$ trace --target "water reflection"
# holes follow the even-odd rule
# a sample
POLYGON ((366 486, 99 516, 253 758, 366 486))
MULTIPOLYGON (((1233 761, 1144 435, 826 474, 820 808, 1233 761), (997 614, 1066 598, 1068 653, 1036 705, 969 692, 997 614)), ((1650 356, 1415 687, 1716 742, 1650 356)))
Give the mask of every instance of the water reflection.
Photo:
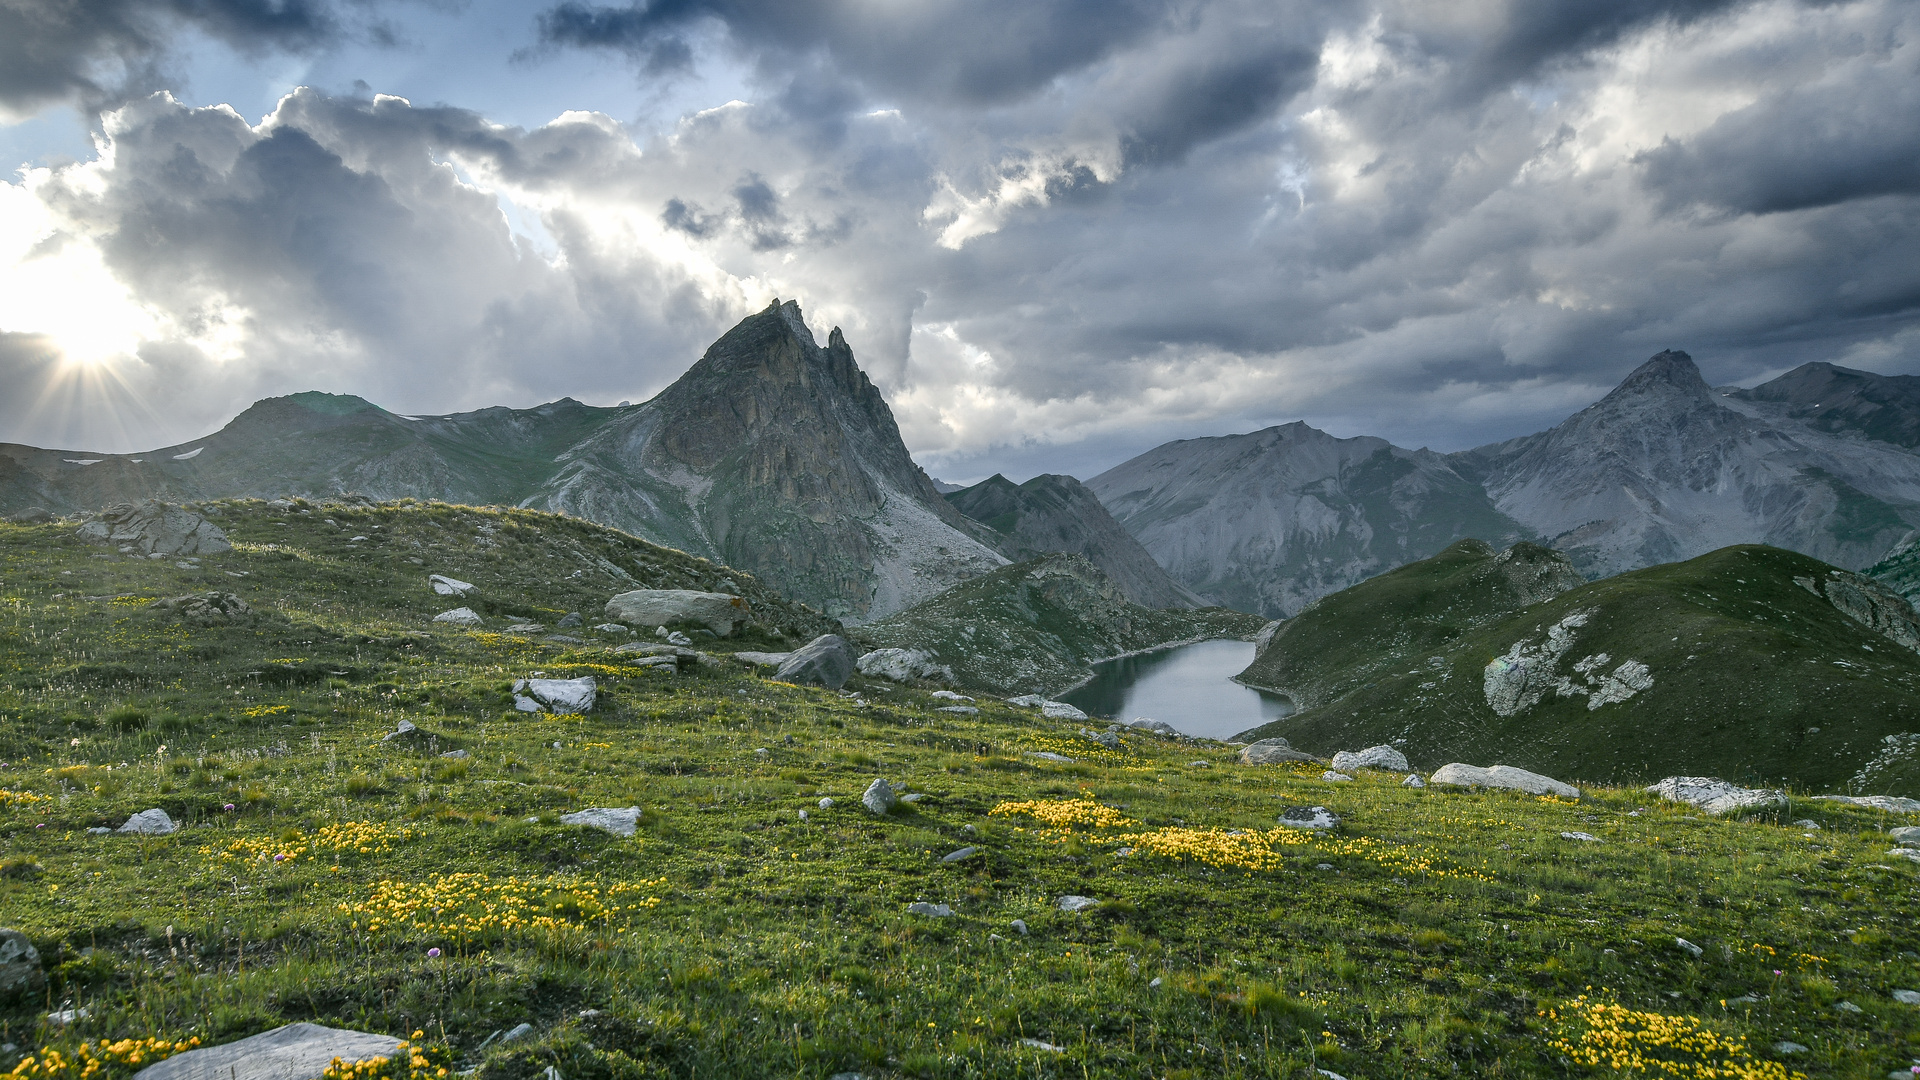
POLYGON ((1254 646, 1248 642, 1220 639, 1113 661, 1097 666, 1095 679, 1062 698, 1091 714, 1125 721, 1144 716, 1163 721, 1188 735, 1223 738, 1288 715, 1293 711, 1292 703, 1284 697, 1262 694, 1230 680, 1253 661, 1254 646))

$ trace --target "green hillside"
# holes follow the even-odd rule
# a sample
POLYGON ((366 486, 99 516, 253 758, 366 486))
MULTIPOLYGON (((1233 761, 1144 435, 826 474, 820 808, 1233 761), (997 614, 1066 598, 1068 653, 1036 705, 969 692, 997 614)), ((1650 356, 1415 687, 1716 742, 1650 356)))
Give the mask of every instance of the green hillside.
POLYGON ((0 1072, 31 1080, 123 1080, 179 1042, 223 1043, 296 1020, 418 1037, 428 1080, 457 1071, 480 1080, 804 1077, 1279 1078, 1613 1078, 1624 1060, 1648 1077, 1881 1077, 1920 1058, 1920 1024, 1894 991, 1920 989, 1909 929, 1920 914, 1920 865, 1890 854, 1886 828, 1920 820, 1798 798, 1781 820, 1712 820, 1629 789, 1588 788, 1578 803, 1498 792, 1405 789, 1390 775, 1329 785, 1316 769, 1241 766, 1230 747, 1128 734, 1108 750, 1031 711, 984 699, 966 716, 922 690, 855 679, 843 693, 772 682, 723 653, 815 629, 744 575, 561 517, 445 506, 227 503, 218 509, 237 547, 189 569, 75 541, 71 525, 0 526, 0 923, 33 943, 41 983, 0 998, 0 1072), (471 606, 551 620, 626 585, 596 558, 653 584, 691 586, 724 574, 754 599, 761 622, 680 671, 634 665, 591 627, 553 637, 436 625, 424 573, 442 570, 479 585, 471 606), (583 715, 516 714, 513 680, 594 676, 599 698, 583 715), (150 601, 218 588, 240 597, 253 615, 194 621, 150 601), (634 837, 563 824, 559 816, 588 807, 636 808, 634 837), (1276 828, 1281 809, 1318 804, 1345 820, 1329 834, 1276 828), (924 797, 880 818, 858 806, 876 776, 924 797), (154 807, 183 826, 170 836, 94 835, 154 807), (487 1041, 525 1022, 525 1038, 487 1041))
MULTIPOLYGON (((1845 613, 1836 602, 1872 586, 1861 578, 1798 554, 1763 546, 1739 546, 1594 582, 1444 641, 1438 630, 1395 636, 1376 601, 1388 589, 1362 586, 1323 600, 1316 616, 1327 630, 1324 639, 1290 638, 1294 666, 1310 667, 1319 648, 1377 652, 1371 680, 1248 735, 1281 735, 1315 752, 1392 742, 1429 769, 1449 761, 1505 763, 1573 779, 1627 783, 1677 774, 1708 774, 1748 783, 1787 783, 1811 790, 1920 795, 1920 737, 1920 654, 1845 613)), ((1417 564, 1395 572, 1411 583, 1441 583, 1457 571, 1458 557, 1417 564)), ((1402 592, 1409 626, 1419 626, 1418 602, 1430 592, 1388 583, 1402 592)), ((1882 595, 1910 638, 1913 612, 1889 594, 1882 595)), ((1257 666, 1279 667, 1278 640, 1257 666)))
POLYGON ((1057 694, 1089 678, 1095 661, 1172 642, 1253 635, 1266 622, 1261 618, 1221 608, 1156 610, 1131 603, 1105 574, 1082 555, 1054 553, 1005 566, 953 587, 909 609, 858 629, 859 640, 873 646, 927 650, 938 663, 951 668, 961 686, 999 694, 1057 694))
POLYGON ((1288 696, 1302 709, 1331 701, 1371 683, 1414 657, 1425 658, 1453 643, 1470 630, 1584 583, 1565 555, 1524 541, 1498 553, 1484 541, 1466 538, 1432 558, 1395 569, 1313 603, 1278 626, 1239 681, 1288 696))

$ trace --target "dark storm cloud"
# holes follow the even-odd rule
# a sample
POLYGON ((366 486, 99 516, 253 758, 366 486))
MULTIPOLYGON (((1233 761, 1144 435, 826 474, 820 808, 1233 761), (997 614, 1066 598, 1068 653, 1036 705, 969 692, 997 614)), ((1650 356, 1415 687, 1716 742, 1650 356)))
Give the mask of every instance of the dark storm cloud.
POLYGON ((185 28, 192 27, 247 54, 268 51, 309 52, 353 34, 384 35, 387 31, 365 6, 350 5, 346 11, 330 0, 0 0, 0 107, 24 114, 52 101, 78 98, 97 106, 164 85, 163 69, 173 39, 185 28))
POLYGON ((1844 83, 1790 89, 1719 118, 1712 126, 1687 141, 1668 140, 1643 156, 1646 183, 1672 208, 1696 204, 1741 213, 1763 214, 1810 208, 1885 195, 1920 194, 1920 74, 1909 64, 1877 63, 1844 83))
POLYGON ((1558 0, 1549 4, 1525 0, 1509 0, 1480 8, 1490 17, 1491 25, 1473 27, 1470 34, 1441 31, 1435 24, 1459 14, 1463 6, 1447 4, 1453 11, 1442 14, 1431 9, 1424 15, 1441 14, 1441 19, 1418 18, 1431 50, 1464 58, 1465 86, 1483 91, 1538 77, 1549 65, 1614 45, 1627 35, 1653 24, 1666 23, 1684 27, 1742 5, 1749 0, 1558 0))

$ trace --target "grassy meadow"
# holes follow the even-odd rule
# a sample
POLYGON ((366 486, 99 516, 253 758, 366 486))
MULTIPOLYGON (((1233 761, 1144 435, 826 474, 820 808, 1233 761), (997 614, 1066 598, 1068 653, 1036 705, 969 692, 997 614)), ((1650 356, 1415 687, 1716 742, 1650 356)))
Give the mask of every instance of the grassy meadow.
MULTIPOLYGON (((576 643, 502 632, 506 613, 553 625, 568 610, 596 616, 624 575, 690 583, 719 570, 574 521, 517 511, 232 503, 216 518, 238 547, 193 566, 124 557, 70 538, 71 526, 0 526, 0 920, 32 938, 48 971, 45 989, 0 1003, 0 1074, 79 1077, 79 1048, 122 1039, 223 1042, 299 1019, 421 1038, 436 1059, 489 1080, 735 1077, 1300 1077, 1320 1068, 1348 1077, 1882 1077, 1920 1062, 1920 1009, 1891 995, 1920 987, 1920 864, 1886 856, 1893 816, 1798 798, 1783 820, 1709 820, 1631 789, 1590 788, 1579 801, 1404 787, 1385 773, 1334 785, 1313 769, 1241 766, 1225 745, 1129 735, 1114 752, 1030 711, 983 699, 969 715, 922 689, 856 680, 844 693, 777 683, 729 659, 675 673, 626 665, 617 635, 569 629, 576 643), (532 673, 596 676, 600 700, 583 716, 515 714, 509 686, 532 673), (257 615, 239 624, 191 624, 149 601, 217 588, 243 597, 257 615), (477 582, 486 628, 435 627, 430 571, 477 582), (645 811, 632 839, 557 821, 579 808, 634 806, 645 811), (878 776, 925 797, 882 819, 860 809, 859 795, 878 776), (164 838, 88 832, 160 806, 184 827, 164 838), (1331 835, 1278 829, 1283 808, 1324 804, 1345 819, 1331 835), (949 905, 947 918, 909 913, 914 902, 949 905), (1059 909, 1067 894, 1099 901, 1073 914, 1059 909), (526 1021, 529 1037, 481 1044, 526 1021)), ((814 629, 797 608, 709 649, 790 647, 814 629)), ((92 1075, 115 1080, 136 1066, 112 1059, 92 1075)))

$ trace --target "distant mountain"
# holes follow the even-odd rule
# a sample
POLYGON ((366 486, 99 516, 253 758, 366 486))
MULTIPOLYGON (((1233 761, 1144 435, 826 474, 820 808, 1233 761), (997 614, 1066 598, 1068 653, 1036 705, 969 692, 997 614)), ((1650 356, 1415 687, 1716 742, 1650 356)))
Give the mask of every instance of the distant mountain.
POLYGON ((1589 578, 1692 557, 1732 544, 1763 542, 1854 569, 1872 564, 1920 522, 1920 457, 1885 442, 1835 435, 1711 391, 1688 354, 1668 350, 1648 360, 1606 397, 1551 430, 1452 456, 1460 473, 1480 478, 1497 508, 1567 553, 1589 578))
POLYGON ((1462 538, 1475 537, 1504 545, 1535 534, 1497 509, 1477 482, 1458 473, 1447 457, 1425 450, 1406 450, 1374 437, 1339 439, 1298 422, 1249 434, 1169 442, 1086 482, 1116 518, 1179 583, 1213 602, 1274 617, 1290 616, 1310 601, 1407 562, 1434 555, 1462 538))
POLYGON ((1920 620, 1906 602, 1868 578, 1780 548, 1745 545, 1593 582, 1495 618, 1453 621, 1448 605, 1496 612, 1508 602, 1499 575, 1472 576, 1487 555, 1449 552, 1326 598, 1307 614, 1320 632, 1276 636, 1254 668, 1336 672, 1355 656, 1370 665, 1366 678, 1346 678, 1306 709, 1240 737, 1280 736, 1314 754, 1391 742, 1428 770, 1450 761, 1508 764, 1574 780, 1629 782, 1678 775, 1715 775, 1743 783, 1868 794, 1920 795, 1920 620))
POLYGON ((821 349, 794 304, 776 302, 723 335, 675 384, 642 405, 605 410, 566 400, 528 410, 491 409, 440 417, 406 417, 358 399, 310 392, 259 402, 214 436, 143 454, 111 455, 0 445, 0 513, 37 505, 64 512, 155 495, 177 499, 358 493, 381 499, 407 497, 549 509, 627 530, 637 536, 751 572, 783 593, 851 621, 881 617, 1007 561, 973 535, 979 528, 947 503, 909 456, 885 400, 858 367, 838 328, 821 349))
POLYGON ((559 470, 555 457, 620 414, 620 409, 590 407, 568 398, 527 410, 496 408, 443 416, 413 417, 391 413, 358 397, 309 392, 258 401, 218 432, 190 442, 136 454, 104 454, 0 444, 0 510, 15 511, 31 504, 62 513, 161 495, 175 500, 236 497, 316 496, 352 492, 383 500, 415 496, 463 503, 513 505, 532 496, 559 470))
POLYGON ((944 495, 959 491, 965 490, 968 485, 951 483, 935 478, 930 478, 936 490, 944 495))
POLYGON ((985 538, 1002 554, 1016 562, 1046 553, 1064 552, 1082 555, 1100 568, 1131 602, 1150 608, 1202 607, 1205 602, 1172 580, 1149 553, 1113 519, 1096 496, 1072 476, 1045 473, 1019 485, 998 474, 978 484, 946 495, 947 502, 991 532, 985 538))
POLYGON ((998 694, 1023 693, 1059 694, 1091 677, 1095 661, 1172 642, 1253 635, 1264 623, 1257 617, 1217 608, 1194 610, 1152 610, 1133 603, 1091 561, 1077 554, 1051 553, 995 570, 855 631, 865 645, 925 650, 954 672, 959 685, 998 694))
POLYGON ((972 535, 972 523, 945 501, 905 448, 889 407, 856 363, 840 329, 834 328, 824 349, 818 345, 791 300, 749 317, 716 341, 690 370, 658 396, 623 413, 564 453, 560 469, 526 504, 606 523, 750 571, 785 592, 854 622, 882 617, 1007 561, 972 535))
POLYGON ((1835 434, 1853 433, 1911 449, 1920 447, 1920 376, 1886 376, 1821 362, 1807 363, 1773 380, 1750 389, 1731 389, 1726 396, 1765 407, 1775 407, 1771 414, 1799 420, 1816 429, 1835 434))

